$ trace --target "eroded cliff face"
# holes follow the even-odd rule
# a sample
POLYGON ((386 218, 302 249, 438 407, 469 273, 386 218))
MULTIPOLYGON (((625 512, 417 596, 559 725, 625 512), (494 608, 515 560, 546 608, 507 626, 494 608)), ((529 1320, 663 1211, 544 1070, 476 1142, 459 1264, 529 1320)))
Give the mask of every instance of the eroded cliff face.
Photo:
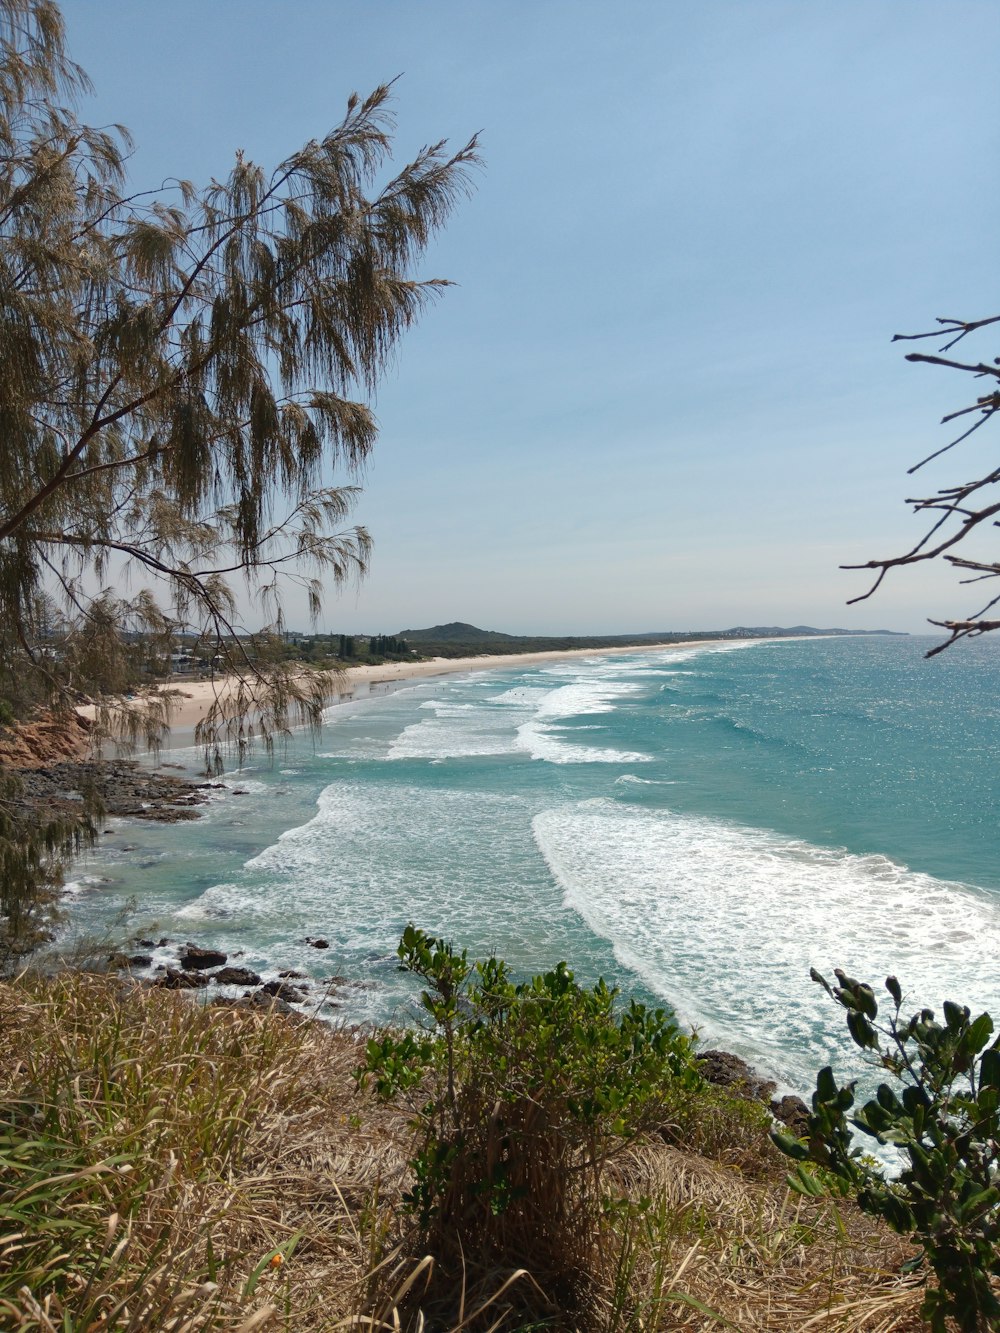
POLYGON ((131 760, 96 758, 91 748, 93 722, 72 712, 41 715, 29 723, 17 723, 0 732, 0 773, 16 777, 16 787, 8 798, 14 809, 35 810, 48 817, 54 815, 79 816, 86 806, 102 815, 171 822, 199 817, 194 808, 207 800, 205 788, 216 784, 195 784, 188 778, 158 773, 131 760))
POLYGON ((0 768, 23 770, 41 768, 68 761, 82 761, 89 755, 92 723, 74 713, 46 713, 27 723, 16 723, 0 732, 0 768))

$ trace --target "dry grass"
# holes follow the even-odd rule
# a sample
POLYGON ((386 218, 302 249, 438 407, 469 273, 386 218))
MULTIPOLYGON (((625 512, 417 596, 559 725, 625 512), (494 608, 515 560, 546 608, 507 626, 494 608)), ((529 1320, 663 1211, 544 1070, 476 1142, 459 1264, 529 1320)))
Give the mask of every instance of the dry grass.
MULTIPOLYGON (((352 1075, 360 1054, 352 1033, 251 1010, 197 1007, 182 997, 77 974, 51 980, 28 977, 0 987, 0 1155, 0 1306, 0 1328, 84 1333, 99 1329, 166 1331, 282 1329, 289 1333, 331 1333, 335 1329, 510 1329, 530 1327, 525 1309, 537 1311, 535 1327, 570 1328, 525 1271, 478 1271, 472 1254, 456 1283, 447 1318, 426 1306, 425 1293, 434 1260, 423 1254, 400 1204, 409 1136, 401 1116, 355 1092, 352 1075)), ((920 1287, 896 1277, 904 1249, 845 1203, 806 1202, 788 1194, 757 1117, 723 1113, 717 1100, 680 1118, 674 1137, 685 1132, 703 1151, 657 1142, 631 1148, 614 1160, 613 1182, 630 1199, 650 1202, 610 1212, 601 1254, 590 1277, 591 1308, 575 1323, 603 1333, 648 1333, 666 1329, 841 1330, 845 1333, 898 1333, 919 1328, 920 1287)))

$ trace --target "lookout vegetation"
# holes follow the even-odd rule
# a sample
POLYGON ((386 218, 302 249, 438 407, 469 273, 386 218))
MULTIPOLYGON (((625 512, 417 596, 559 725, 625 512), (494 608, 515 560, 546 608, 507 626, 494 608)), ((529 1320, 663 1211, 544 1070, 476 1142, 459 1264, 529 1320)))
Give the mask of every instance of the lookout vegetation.
MULTIPOLYGON (((583 987, 564 964, 521 981, 497 958, 477 960, 411 926, 399 943, 400 964, 417 982, 422 1024, 362 1034, 244 1004, 195 1005, 181 995, 83 971, 0 983, 0 1326, 24 1333, 110 1329, 141 1333, 358 1330, 649 1333, 680 1329, 916 1333, 925 1312, 936 1329, 993 1329, 986 1229, 997 1202, 950 1195, 924 1128, 913 1129, 910 1091, 880 1118, 868 1107, 854 1119, 886 1139, 896 1126, 912 1145, 914 1173, 897 1187, 883 1180, 871 1159, 850 1156, 842 1119, 851 1097, 824 1071, 807 1124, 778 1137, 795 1170, 770 1139, 771 1113, 745 1089, 706 1083, 694 1043, 662 1012, 624 1001, 601 982, 583 987), (948 1314, 965 1291, 979 1294, 954 1324, 948 1314), (927 1252, 939 1281, 927 1285, 918 1263, 927 1252), (853 1198, 862 1179, 874 1203, 853 1198)), ((948 1061, 961 1046, 971 1069, 986 1026, 953 1013, 941 1038, 924 1022, 917 1039, 948 1061)), ((944 1123, 970 1105, 929 1095, 942 1144, 981 1175, 975 1151, 944 1123)), ((868 993, 844 977, 841 1001, 871 1013, 868 993)), ((991 1056, 978 1088, 994 1086, 991 1056)))
MULTIPOLYGON (((112 702, 140 680, 144 661, 167 654, 178 633, 237 686, 220 695, 198 731, 214 763, 228 744, 241 751, 296 721, 315 720, 329 688, 329 677, 288 663, 242 629, 240 604, 281 628, 281 592, 294 582, 304 587, 314 613, 322 591, 365 573, 369 533, 349 521, 359 478, 377 437, 370 396, 400 337, 447 283, 414 275, 421 254, 470 185, 475 140, 454 152, 435 142, 395 173, 388 172, 393 128, 388 87, 349 100, 341 123, 267 170, 239 153, 231 169, 202 189, 181 178, 149 192, 127 182, 128 132, 83 124, 74 110, 89 81, 65 52, 62 16, 52 0, 0 0, 0 726, 41 706, 69 708, 83 694, 97 701, 97 733, 155 744, 167 721, 161 700, 117 710, 112 702)), ((57 859, 94 834, 90 821, 39 820, 18 806, 15 783, 0 772, 0 916, 15 933, 57 877, 57 859)))

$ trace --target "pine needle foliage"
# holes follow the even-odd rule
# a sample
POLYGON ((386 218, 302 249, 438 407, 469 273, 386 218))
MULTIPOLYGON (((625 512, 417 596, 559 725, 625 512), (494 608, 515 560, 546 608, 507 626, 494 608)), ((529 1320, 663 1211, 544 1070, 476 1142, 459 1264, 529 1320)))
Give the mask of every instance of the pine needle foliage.
MULTIPOLYGON (((82 123, 74 108, 90 84, 65 51, 62 16, 53 0, 0 0, 0 714, 25 715, 38 705, 97 700, 97 735, 155 744, 168 720, 161 703, 125 708, 114 704, 183 638, 222 676, 233 677, 198 728, 210 764, 219 767, 227 744, 241 754, 295 722, 317 721, 331 679, 275 661, 244 628, 242 615, 282 626, 280 594, 290 581, 304 587, 314 615, 323 591, 364 573, 371 545, 367 530, 349 521, 362 472, 377 437, 369 399, 399 339, 446 282, 415 277, 416 263, 469 184, 477 160, 475 139, 453 154, 442 141, 429 145, 393 175, 389 169, 393 127, 388 86, 349 99, 341 122, 268 171, 239 153, 231 170, 201 190, 181 179, 153 192, 135 192, 125 183, 130 137, 121 126, 97 129, 82 123)), ((35 870, 15 886, 20 900, 52 880, 52 849, 69 845, 59 832, 21 828, 35 870)), ((0 828, 0 861, 12 864, 6 822, 0 828)))
MULTIPOLYGON (((376 422, 367 401, 402 333, 446 283, 412 276, 420 255, 469 185, 476 141, 449 155, 442 141, 424 148, 395 175, 382 180, 393 142, 388 86, 349 100, 341 123, 268 171, 239 154, 230 173, 201 190, 180 179, 167 191, 130 193, 124 179, 130 140, 123 128, 90 129, 71 110, 88 80, 64 53, 62 17, 52 0, 1 0, 0 5, 0 600, 7 677, 15 672, 17 649, 40 664, 37 600, 42 587, 61 590, 71 630, 86 620, 93 601, 86 589, 116 581, 121 568, 149 579, 157 597, 120 604, 117 614, 164 631, 153 610, 163 606, 174 623, 214 637, 221 661, 262 686, 259 668, 239 641, 233 578, 242 578, 278 616, 276 575, 285 569, 304 582, 314 612, 322 590, 364 570, 370 541, 363 527, 345 527, 357 486, 328 484, 338 468, 357 480, 376 440, 376 422)), ((286 680, 276 717, 296 695, 286 680)))

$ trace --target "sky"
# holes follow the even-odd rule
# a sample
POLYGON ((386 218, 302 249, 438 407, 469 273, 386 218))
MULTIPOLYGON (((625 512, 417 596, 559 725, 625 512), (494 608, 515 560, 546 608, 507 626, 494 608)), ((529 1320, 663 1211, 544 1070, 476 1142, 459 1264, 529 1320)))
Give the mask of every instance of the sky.
MULTIPOLYGON (((375 538, 371 571, 359 587, 329 592, 318 629, 385 634, 455 620, 520 634, 602 634, 780 624, 926 631, 926 620, 976 611, 976 593, 930 565, 895 572, 872 600, 848 608, 867 576, 838 566, 902 552, 924 529, 903 501, 975 473, 989 439, 909 480, 906 468, 948 440, 939 418, 969 401, 974 383, 952 371, 908 364, 891 334, 926 331, 939 315, 973 319, 1000 312, 997 266, 1000 5, 990 0, 256 0, 64 0, 69 50, 96 84, 80 115, 91 123, 122 122, 136 139, 130 183, 145 188, 179 175, 201 184, 227 173, 238 149, 267 169, 341 119, 348 96, 395 78, 397 167, 424 144, 445 137, 456 147, 480 131, 484 170, 418 268, 456 283, 404 338, 373 403, 381 433, 354 516, 375 538)), ((304 601, 289 594, 286 623, 307 629, 304 601)), ((971 352, 995 355, 987 336, 971 352)))

